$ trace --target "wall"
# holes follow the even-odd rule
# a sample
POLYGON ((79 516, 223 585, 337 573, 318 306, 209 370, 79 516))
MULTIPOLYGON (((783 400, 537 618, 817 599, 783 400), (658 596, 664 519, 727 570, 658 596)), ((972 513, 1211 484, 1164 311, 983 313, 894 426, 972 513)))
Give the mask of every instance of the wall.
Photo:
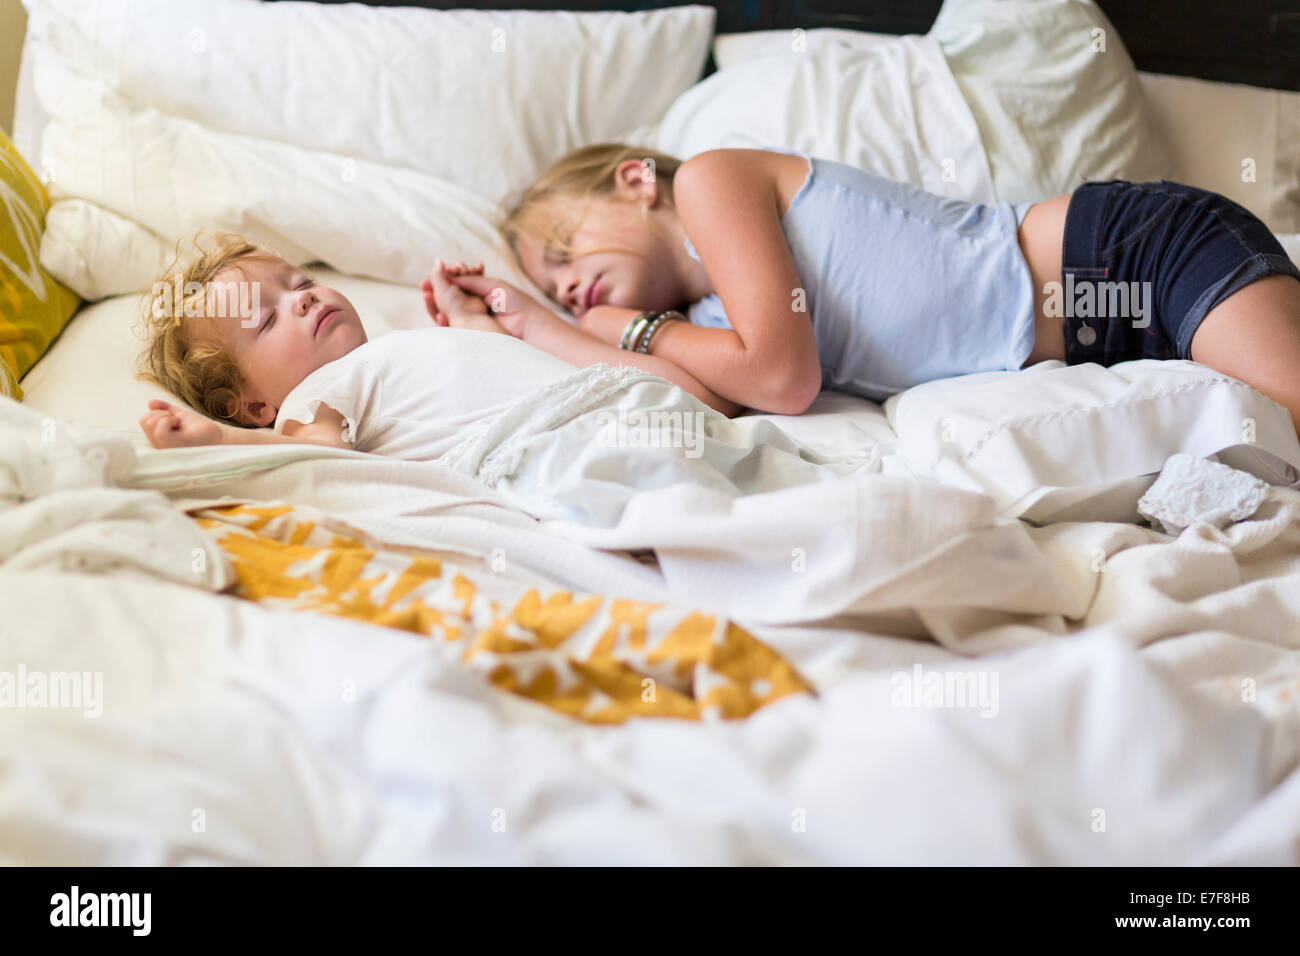
POLYGON ((8 136, 12 131, 14 99, 23 37, 25 32, 26 16, 20 0, 0 0, 0 126, 8 136))

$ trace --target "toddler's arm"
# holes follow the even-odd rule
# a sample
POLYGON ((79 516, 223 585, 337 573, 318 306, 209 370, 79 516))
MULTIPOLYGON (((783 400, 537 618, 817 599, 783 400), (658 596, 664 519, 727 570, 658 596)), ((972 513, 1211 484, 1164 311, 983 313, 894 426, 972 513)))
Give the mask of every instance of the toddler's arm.
POLYGON ((323 404, 318 407, 316 419, 310 425, 292 421, 286 422, 284 435, 265 429, 250 429, 217 422, 191 409, 180 407, 158 399, 149 401, 150 411, 139 420, 142 428, 154 448, 189 447, 222 444, 259 444, 306 443, 345 448, 351 448, 342 435, 342 415, 323 404))

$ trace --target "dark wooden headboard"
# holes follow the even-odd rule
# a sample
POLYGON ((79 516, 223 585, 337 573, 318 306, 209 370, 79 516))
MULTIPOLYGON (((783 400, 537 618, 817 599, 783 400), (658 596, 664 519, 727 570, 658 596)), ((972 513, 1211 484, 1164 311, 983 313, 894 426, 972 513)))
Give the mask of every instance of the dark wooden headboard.
MULTIPOLYGON (((1300 0, 1097 0, 1127 47, 1139 70, 1300 91, 1300 0)), ((941 0, 725 0, 711 4, 718 12, 716 33, 777 29, 833 27, 892 34, 927 33, 941 6, 941 0)), ((466 8, 508 10, 643 10, 683 4, 684 0, 623 0, 576 0, 547 3, 525 0, 489 0, 477 3, 437 2, 433 0, 361 0, 373 6, 413 6, 440 9, 466 8)), ((323 2, 345 2, 349 0, 319 0, 323 2)))

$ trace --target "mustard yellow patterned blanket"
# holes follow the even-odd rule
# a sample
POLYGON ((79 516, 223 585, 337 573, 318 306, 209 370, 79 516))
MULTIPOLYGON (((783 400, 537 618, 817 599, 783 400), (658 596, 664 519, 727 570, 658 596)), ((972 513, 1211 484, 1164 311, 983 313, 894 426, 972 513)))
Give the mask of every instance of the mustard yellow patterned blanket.
POLYGON ((697 720, 706 715, 742 719, 768 703, 794 693, 813 693, 813 688, 783 656, 728 618, 673 606, 558 589, 547 593, 521 586, 509 603, 490 598, 483 578, 493 573, 369 542, 300 516, 292 505, 236 504, 193 509, 190 516, 213 535, 234 566, 234 594, 261 604, 342 616, 428 636, 496 686, 593 724, 620 723, 632 717, 668 717, 697 720))

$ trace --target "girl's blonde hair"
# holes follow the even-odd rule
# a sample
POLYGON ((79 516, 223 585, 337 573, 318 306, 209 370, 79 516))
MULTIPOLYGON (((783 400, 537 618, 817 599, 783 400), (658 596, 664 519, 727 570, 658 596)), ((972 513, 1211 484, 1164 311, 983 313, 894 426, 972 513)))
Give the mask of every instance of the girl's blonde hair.
POLYGON ((528 236, 571 255, 575 252, 572 242, 574 224, 565 221, 556 208, 559 201, 570 202, 611 197, 615 192, 617 167, 625 161, 633 158, 642 162, 644 176, 652 176, 662 196, 671 204, 673 198, 672 181, 682 161, 673 156, 643 147, 619 143, 601 143, 582 147, 563 156, 543 172, 536 182, 506 204, 508 209, 499 229, 518 257, 520 238, 528 236))
POLYGON ((213 234, 201 232, 192 239, 194 254, 184 254, 178 241, 175 258, 141 303, 148 344, 138 361, 137 379, 158 384, 209 417, 245 427, 257 427, 243 418, 241 396, 249 386, 247 376, 221 344, 196 339, 194 319, 205 320, 211 329, 216 330, 215 316, 208 313, 213 301, 229 301, 209 295, 209 283, 222 271, 250 259, 277 258, 276 253, 233 233, 213 234))

